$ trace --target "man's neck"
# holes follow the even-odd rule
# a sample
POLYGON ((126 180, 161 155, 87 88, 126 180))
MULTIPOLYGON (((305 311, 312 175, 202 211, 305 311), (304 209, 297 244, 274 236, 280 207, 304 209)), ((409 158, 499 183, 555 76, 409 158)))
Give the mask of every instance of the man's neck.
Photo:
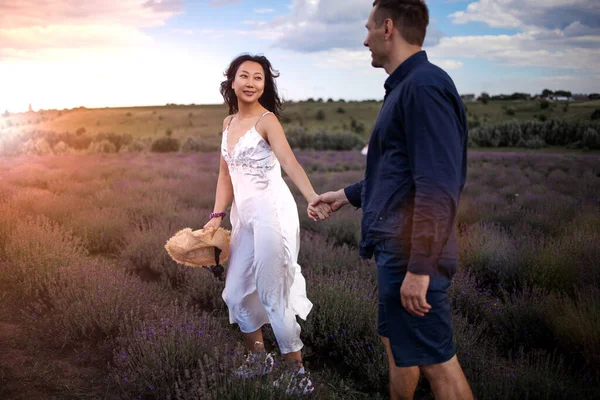
POLYGON ((413 55, 421 51, 423 49, 419 46, 411 45, 399 47, 390 55, 389 60, 384 66, 385 71, 389 75, 393 73, 401 64, 413 55))

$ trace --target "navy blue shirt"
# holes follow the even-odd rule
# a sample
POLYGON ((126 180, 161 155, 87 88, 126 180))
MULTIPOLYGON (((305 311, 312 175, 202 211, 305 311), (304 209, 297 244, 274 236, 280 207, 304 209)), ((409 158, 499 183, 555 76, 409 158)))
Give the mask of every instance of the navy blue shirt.
POLYGON ((398 255, 411 273, 430 275, 438 267, 446 268, 453 275, 458 263, 458 248, 455 226, 455 221, 459 200, 466 178, 467 146, 467 121, 462 101, 451 78, 441 69, 429 62, 425 51, 420 51, 403 62, 385 81, 386 94, 369 142, 366 170, 364 180, 345 188, 345 194, 352 205, 363 210, 361 228, 360 255, 364 258, 371 258, 376 244, 384 239, 397 239, 398 255))

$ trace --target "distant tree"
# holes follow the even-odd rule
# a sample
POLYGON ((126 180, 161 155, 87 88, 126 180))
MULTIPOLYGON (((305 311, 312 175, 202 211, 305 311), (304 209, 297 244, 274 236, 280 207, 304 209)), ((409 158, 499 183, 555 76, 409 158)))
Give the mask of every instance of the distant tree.
POLYGON ((554 94, 554 92, 548 89, 544 89, 542 92, 542 96, 544 97, 548 97, 554 94))
POLYGON ((341 98, 337 101, 339 102, 344 103, 347 101, 345 99, 341 98))
POLYGON ((530 99, 530 95, 527 93, 522 93, 516 92, 512 94, 511 93, 510 99, 513 100, 528 100, 530 99))
POLYGON ((596 93, 591 93, 593 94, 589 94, 588 97, 589 100, 599 100, 600 98, 600 94, 596 93))
POLYGON ((316 101, 311 97, 307 99, 307 102, 312 103, 313 103, 316 101))
POLYGON ((483 91, 477 100, 484 104, 488 104, 489 98, 490 100, 490 96, 488 93, 484 92, 483 91))
POLYGON ((10 116, 10 112, 7 110, 1 115, 4 117, 8 117, 10 116))
POLYGON ((323 103, 323 98, 318 98, 317 101, 319 103, 323 103))
POLYGON ((332 103, 335 101, 331 98, 328 98, 327 103, 332 103))
POLYGON ((560 90, 556 91, 555 90, 554 95, 557 96, 572 97, 572 92, 568 91, 560 90))

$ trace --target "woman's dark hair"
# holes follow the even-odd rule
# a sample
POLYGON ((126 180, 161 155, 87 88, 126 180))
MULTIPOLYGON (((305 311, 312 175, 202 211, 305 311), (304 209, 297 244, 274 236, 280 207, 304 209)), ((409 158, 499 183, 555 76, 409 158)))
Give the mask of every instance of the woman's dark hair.
POLYGON ((273 69, 270 62, 265 56, 259 55, 242 54, 233 60, 224 74, 226 80, 220 83, 220 92, 228 105, 230 114, 235 114, 238 110, 238 99, 232 87, 237 72, 242 63, 249 61, 255 62, 260 64, 264 71, 265 84, 263 93, 259 99, 259 103, 264 107, 279 117, 282 109, 282 102, 278 93, 275 78, 279 77, 279 72, 273 69))

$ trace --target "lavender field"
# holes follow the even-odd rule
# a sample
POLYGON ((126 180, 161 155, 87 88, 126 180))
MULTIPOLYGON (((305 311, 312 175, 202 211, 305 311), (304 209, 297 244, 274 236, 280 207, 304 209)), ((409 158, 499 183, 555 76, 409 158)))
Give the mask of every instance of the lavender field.
MULTIPOLYGON (((201 228, 212 210, 218 169, 218 153, 122 153, 114 154, 0 158, 0 349, 0 399, 286 399, 285 391, 272 387, 282 367, 263 377, 247 381, 234 378, 229 372, 242 361, 242 337, 236 326, 229 325, 227 311, 220 295, 224 285, 204 270, 175 265, 163 248, 165 241, 183 227, 201 228)), ((600 393, 600 156, 523 153, 471 153, 469 160, 468 178, 458 215, 461 264, 451 290, 458 355, 477 399, 599 399, 600 393)), ((299 260, 307 280, 308 297, 315 305, 307 321, 302 322, 305 361, 317 387, 311 399, 387 399, 387 359, 376 332, 376 268, 373 262, 361 260, 356 250, 361 212, 348 206, 325 222, 315 223, 306 217, 304 201, 293 187, 301 217, 302 237, 299 260)), ((357 152, 298 152, 298 157, 318 191, 333 190, 361 179, 366 159, 357 152)), ((429 400, 428 383, 422 380, 416 397, 429 400)), ((276 349, 273 333, 266 330, 267 350, 276 349)))

